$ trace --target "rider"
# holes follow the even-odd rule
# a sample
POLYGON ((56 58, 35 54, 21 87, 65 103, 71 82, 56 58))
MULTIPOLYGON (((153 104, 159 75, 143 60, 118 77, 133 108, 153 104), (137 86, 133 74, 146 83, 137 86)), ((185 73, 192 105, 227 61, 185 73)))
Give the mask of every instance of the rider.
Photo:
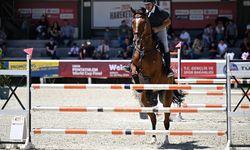
MULTIPOLYGON (((155 0, 143 0, 145 8, 146 8, 148 16, 152 29, 153 33, 157 36, 158 40, 160 41, 164 48, 161 48, 164 50, 161 50, 163 54, 163 56, 165 63, 166 68, 165 69, 166 73, 169 77, 175 75, 170 67, 170 54, 168 44, 167 34, 167 30, 166 28, 170 26, 171 22, 170 18, 168 17, 170 16, 169 13, 160 8, 155 4, 155 0)), ((129 69, 130 71, 130 68, 126 68, 124 69, 129 69)))

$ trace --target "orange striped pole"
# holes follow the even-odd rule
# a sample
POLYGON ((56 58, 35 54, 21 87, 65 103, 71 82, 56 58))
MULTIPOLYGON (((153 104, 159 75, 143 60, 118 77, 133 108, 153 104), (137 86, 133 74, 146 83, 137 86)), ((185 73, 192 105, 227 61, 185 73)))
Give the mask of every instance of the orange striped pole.
POLYGON ((122 90, 126 89, 133 90, 181 90, 179 89, 186 90, 193 90, 197 89, 201 90, 202 89, 217 90, 221 90, 225 89, 225 86, 223 85, 206 85, 208 84, 200 85, 195 84, 193 85, 188 85, 168 84, 32 84, 32 88, 37 89, 49 88, 58 89, 109 89, 122 90))
POLYGON ((214 131, 206 130, 208 131, 198 130, 183 130, 185 131, 177 130, 136 130, 126 129, 124 130, 120 129, 116 130, 112 130, 88 129, 46 129, 36 128, 32 130, 34 134, 77 134, 81 135, 94 134, 100 134, 119 135, 161 135, 180 136, 188 136, 203 135, 220 136, 224 136, 226 132, 227 131, 218 130, 214 131))
MULTIPOLYGON (((224 91, 219 90, 215 91, 184 91, 184 94, 187 95, 200 95, 215 96, 225 96, 226 94, 226 92, 224 91)), ((231 94, 234 95, 244 95, 244 93, 240 91, 232 91, 231 94)), ((248 92, 247 95, 250 95, 250 92, 248 92)))
MULTIPOLYGON (((176 83, 184 83, 199 84, 224 84, 226 83, 226 79, 175 79, 176 83)), ((246 84, 250 84, 250 79, 237 79, 237 81, 241 84, 245 83, 246 84)), ((231 83, 234 84, 236 83, 236 81, 232 79, 231 78, 231 83)))

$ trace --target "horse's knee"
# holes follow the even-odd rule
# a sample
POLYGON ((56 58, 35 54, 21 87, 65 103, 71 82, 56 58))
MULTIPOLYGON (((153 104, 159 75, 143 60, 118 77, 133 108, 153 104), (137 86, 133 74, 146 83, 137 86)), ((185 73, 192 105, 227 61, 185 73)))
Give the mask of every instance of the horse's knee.
POLYGON ((150 106, 153 107, 151 106, 156 106, 158 103, 157 97, 157 93, 155 93, 151 90, 147 90, 146 93, 146 97, 150 106))

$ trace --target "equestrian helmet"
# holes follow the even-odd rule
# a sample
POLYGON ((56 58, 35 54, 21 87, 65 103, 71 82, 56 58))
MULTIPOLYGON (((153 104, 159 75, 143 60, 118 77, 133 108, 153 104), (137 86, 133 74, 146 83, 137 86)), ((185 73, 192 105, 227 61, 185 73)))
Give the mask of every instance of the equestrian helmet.
POLYGON ((155 1, 156 0, 143 0, 144 4, 153 3, 154 5, 155 1))

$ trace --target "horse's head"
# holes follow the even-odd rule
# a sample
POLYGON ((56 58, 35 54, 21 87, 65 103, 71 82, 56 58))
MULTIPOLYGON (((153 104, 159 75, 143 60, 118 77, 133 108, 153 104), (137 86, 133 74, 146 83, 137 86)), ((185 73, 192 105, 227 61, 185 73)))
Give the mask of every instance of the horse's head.
POLYGON ((142 9, 134 10, 132 7, 131 10, 133 14, 132 25, 132 29, 134 36, 134 41, 136 47, 137 45, 137 48, 141 49, 142 43, 142 41, 146 36, 151 35, 151 28, 150 23, 147 16, 146 9, 144 8, 140 8, 142 9))

